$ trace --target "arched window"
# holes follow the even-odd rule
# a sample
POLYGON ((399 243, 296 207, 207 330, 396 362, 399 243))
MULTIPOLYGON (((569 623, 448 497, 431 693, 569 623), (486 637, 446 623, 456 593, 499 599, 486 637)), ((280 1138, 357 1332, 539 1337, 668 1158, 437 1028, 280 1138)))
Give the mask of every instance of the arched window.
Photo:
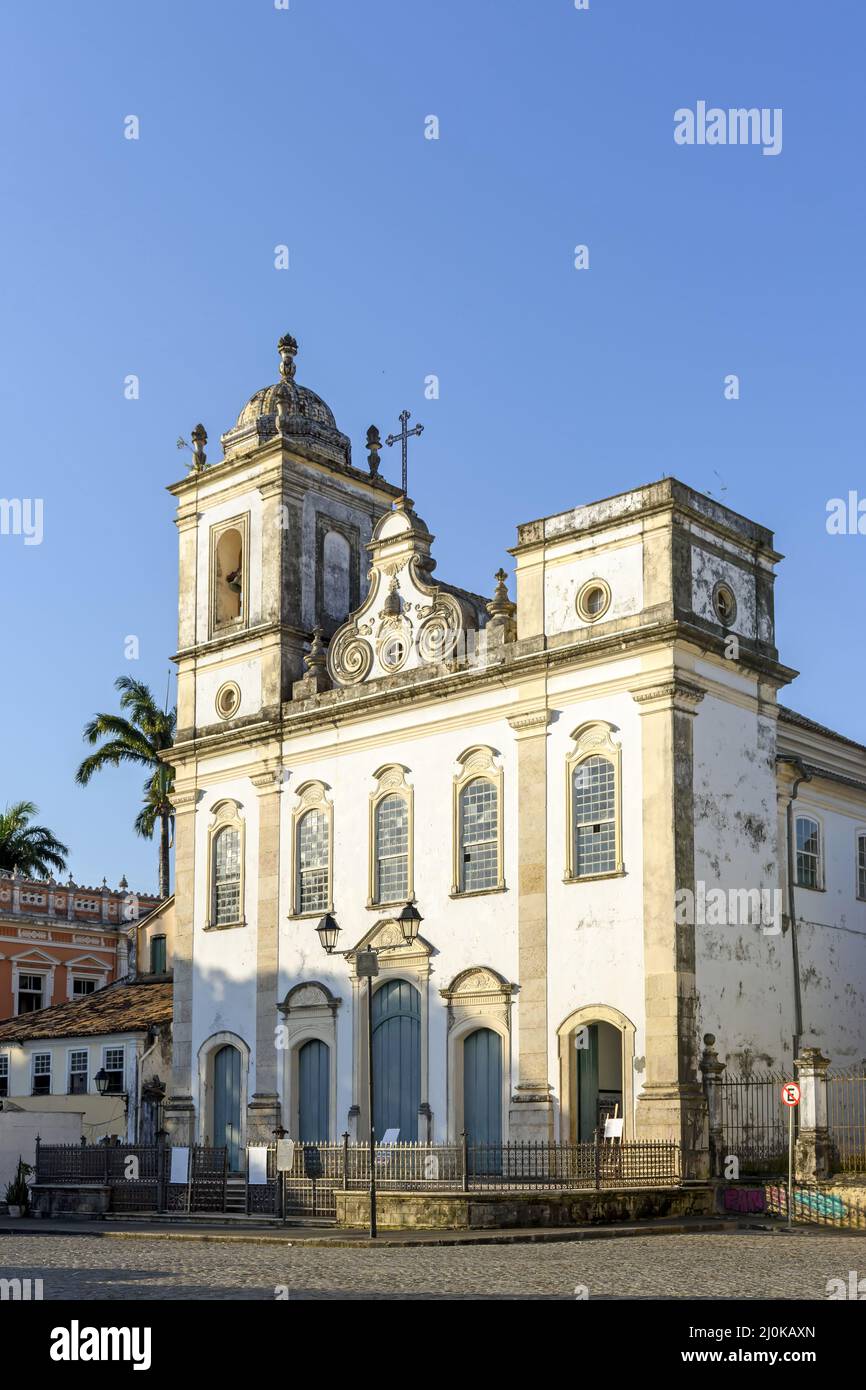
POLYGON ((413 899, 413 790, 406 780, 407 769, 400 764, 382 766, 374 775, 377 785, 370 798, 370 887, 368 907, 408 902, 413 899))
POLYGON ((212 807, 213 819, 209 829, 208 886, 209 917, 206 926, 212 928, 240 926, 244 924, 244 852, 245 828, 240 813, 240 803, 227 797, 212 807))
POLYGON ((796 884, 801 887, 816 889, 822 888, 822 875, 820 829, 818 821, 808 816, 797 816, 796 821, 796 884))
POLYGON ((504 886, 502 859, 502 770, 497 764, 494 750, 480 745, 465 751, 458 759, 460 770, 454 781, 455 810, 453 895, 502 890, 504 886))
POLYGON ((304 813, 299 819, 297 829, 297 855, 298 871, 297 902, 299 914, 327 911, 330 904, 329 841, 329 829, 328 816, 324 810, 313 809, 304 813))
POLYGON ((408 807, 405 799, 397 795, 387 795, 377 803, 375 818, 376 902, 381 903, 404 901, 408 894, 408 807))
POLYGON ((248 517, 241 517, 213 528, 211 535, 211 631, 246 625, 248 614, 248 572, 247 553, 248 517))
POLYGON ((576 880, 623 872, 621 845, 620 747, 612 741, 610 725, 597 723, 575 731, 575 748, 567 763, 568 832, 566 879, 576 880))
POLYGON ((328 800, 326 783, 312 779, 297 788, 298 800, 293 816, 294 867, 293 912, 294 916, 322 914, 332 911, 333 853, 333 804, 328 800))
POLYGON ((214 866, 213 871, 213 923, 218 926, 237 922, 240 918, 240 835, 237 829, 226 826, 215 835, 213 843, 214 866))

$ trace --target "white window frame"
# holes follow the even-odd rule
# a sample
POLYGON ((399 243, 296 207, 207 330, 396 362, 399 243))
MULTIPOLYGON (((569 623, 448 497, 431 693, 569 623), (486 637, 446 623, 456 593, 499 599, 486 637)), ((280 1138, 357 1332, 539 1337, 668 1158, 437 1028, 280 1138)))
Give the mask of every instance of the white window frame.
POLYGON ((370 797, 369 858, 369 889, 368 908, 374 910, 414 901, 414 806, 413 787, 405 780, 408 769, 398 764, 384 765, 373 774, 378 785, 370 797), (379 897, 378 811, 382 802, 392 796, 402 799, 406 806, 407 833, 406 870, 406 892, 397 898, 389 899, 379 897))
MULTIPOLYGON (((22 987, 22 977, 37 977, 42 981, 41 996, 41 1003, 38 1010, 30 1010, 26 1012, 38 1012, 46 1007, 46 989, 48 978, 47 973, 37 969, 20 969, 16 981, 16 994, 15 998, 16 1016, 25 1016, 20 1009, 20 1002, 22 987)), ((33 992, 27 991, 28 995, 33 992)))
POLYGON ((821 819, 813 811, 801 811, 795 814, 794 823, 794 842, 793 846, 795 887, 808 891, 824 891, 824 829, 821 819), (801 851, 798 846, 798 830, 799 824, 804 821, 810 821, 816 828, 818 845, 817 852, 813 857, 811 851, 801 851), (816 864, 816 880, 814 884, 801 882, 799 859, 801 853, 815 858, 816 864))
POLYGON ((6 1083, 5 1091, 0 1087, 0 1098, 8 1098, 10 1094, 11 1073, 10 1054, 4 1052, 0 1054, 0 1084, 4 1079, 6 1083))
MULTIPOLYGON (((66 1063, 67 1095, 84 1095, 89 1094, 91 1078, 90 1051, 88 1047, 67 1047, 66 1063), (72 1087, 73 1065, 72 1067, 73 1058, 82 1056, 86 1059, 86 1069, 83 1073, 86 1077, 86 1085, 82 1091, 73 1091, 72 1087)), ((74 1074, 81 1075, 81 1071, 78 1067, 74 1074)))
POLYGON ((226 798, 216 803, 211 810, 212 820, 208 830, 207 865, 208 869, 207 918, 207 929, 222 930, 245 926, 245 822, 241 816, 239 803, 232 799, 226 798), (238 920, 231 922, 216 922, 216 843, 218 835, 225 829, 235 829, 238 833, 239 875, 238 920))
POLYGON ((51 1051, 47 1051, 33 1052, 31 1060, 31 1096, 53 1094, 53 1055, 51 1051), (48 1090, 37 1092, 35 1088, 36 1068, 36 1063, 38 1059, 47 1057, 49 1065, 47 1073, 43 1071, 38 1074, 43 1075, 47 1075, 49 1079, 48 1090))
POLYGON ((118 1095, 126 1092, 126 1076, 127 1056, 125 1044, 111 1044, 102 1046, 101 1061, 101 1068, 110 1074, 116 1074, 117 1068, 109 1068, 107 1064, 108 1052, 117 1051, 122 1053, 123 1061, 120 1069, 121 1085, 119 1091, 106 1091, 106 1095, 118 1095))

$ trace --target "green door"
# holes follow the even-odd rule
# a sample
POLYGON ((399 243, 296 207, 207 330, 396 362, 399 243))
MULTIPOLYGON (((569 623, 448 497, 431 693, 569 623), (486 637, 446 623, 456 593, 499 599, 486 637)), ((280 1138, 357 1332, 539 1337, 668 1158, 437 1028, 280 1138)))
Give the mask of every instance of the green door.
POLYGON ((591 1024, 578 1031, 577 1043, 584 1042, 584 1046, 577 1045, 578 1119, 577 1142, 592 1142, 598 1122, 598 1028, 596 1024, 591 1024))
POLYGON ((233 1172, 241 1171, 240 1148, 241 1092, 240 1082, 241 1070, 241 1060, 239 1051, 231 1045, 225 1045, 215 1054, 213 1067, 214 1079, 214 1146, 227 1148, 229 1169, 233 1172))

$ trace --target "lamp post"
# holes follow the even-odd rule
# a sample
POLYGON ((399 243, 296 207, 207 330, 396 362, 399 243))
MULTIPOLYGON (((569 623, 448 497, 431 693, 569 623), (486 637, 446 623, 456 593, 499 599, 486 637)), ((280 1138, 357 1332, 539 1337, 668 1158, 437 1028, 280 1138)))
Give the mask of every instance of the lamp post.
MULTIPOLYGON (((375 1090, 373 1058, 373 1021, 372 1016, 373 980, 379 973, 377 947, 367 947, 356 952, 355 966, 358 977, 367 979, 367 1059, 368 1081, 369 1161, 370 1238, 377 1238, 377 1223, 375 1106, 375 1090)), ((407 902, 397 917, 404 938, 403 945, 410 946, 416 941, 423 918, 414 903, 407 902)), ((332 915, 328 914, 320 920, 316 930, 327 954, 333 954, 340 929, 332 915)))

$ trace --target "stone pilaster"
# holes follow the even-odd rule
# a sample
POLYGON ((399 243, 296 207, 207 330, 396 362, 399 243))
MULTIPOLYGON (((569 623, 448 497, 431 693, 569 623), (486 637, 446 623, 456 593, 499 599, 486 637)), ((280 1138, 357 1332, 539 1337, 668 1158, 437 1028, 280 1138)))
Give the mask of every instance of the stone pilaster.
POLYGON ((633 693, 642 715, 644 954, 646 1029, 646 1066, 643 1089, 637 1101, 637 1138, 674 1141, 682 1145, 684 1177, 702 1177, 708 1174, 709 1162, 707 1103, 697 1077, 695 923, 677 924, 675 906, 677 890, 687 889, 695 893, 693 720, 703 693, 700 688, 672 674, 652 686, 633 693))
POLYGON ((547 1140, 553 1138, 553 1100, 548 1075, 549 1030, 548 1025, 547 862, 547 733, 550 710, 544 707, 512 717, 509 722, 516 735, 517 759, 518 854, 518 952, 520 993, 518 999, 519 1046, 518 1079, 509 1114, 509 1137, 514 1140, 547 1140))
POLYGON ((794 1063, 801 1091, 799 1110, 799 1129, 795 1149, 795 1173, 798 1181, 811 1182, 825 1179, 831 1176, 833 1169, 833 1147, 828 1125, 827 1074, 830 1062, 817 1048, 804 1048, 794 1063))
POLYGON ((278 966, 280 824, 282 769, 277 759, 271 759, 263 772, 251 778, 259 797, 258 878, 256 972, 256 1032, 254 1066, 255 1089, 248 1105, 247 1139, 249 1143, 271 1142, 274 1130, 280 1125, 280 1107, 277 1078, 278 1053, 276 1043, 278 966))
POLYGON ((175 928, 173 952, 173 1012, 171 1088, 164 1107, 164 1124, 172 1142, 178 1146, 195 1142, 196 1113, 194 1097, 197 1087, 192 1050, 192 1027, 195 858, 196 806, 201 793, 193 786, 179 781, 172 796, 175 813, 175 928))

